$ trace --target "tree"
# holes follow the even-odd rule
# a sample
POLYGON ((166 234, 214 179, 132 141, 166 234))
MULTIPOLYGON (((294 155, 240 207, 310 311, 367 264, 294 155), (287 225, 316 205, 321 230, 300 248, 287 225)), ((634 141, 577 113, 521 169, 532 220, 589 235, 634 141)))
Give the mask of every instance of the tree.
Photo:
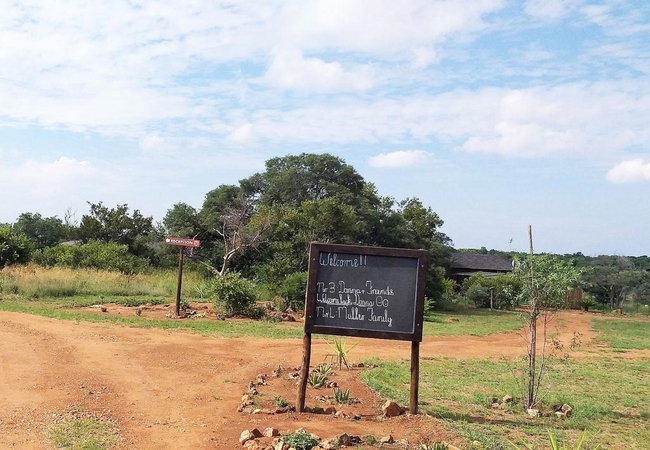
POLYGON ((169 210, 163 219, 163 223, 166 230, 167 234, 180 237, 194 238, 199 236, 204 230, 201 226, 197 210, 191 206, 185 203, 177 203, 169 210))
POLYGON ((552 314, 565 305, 567 292, 572 288, 579 285, 583 269, 576 268, 569 262, 563 261, 554 255, 534 255, 532 251, 532 234, 531 237, 531 255, 516 259, 514 274, 521 282, 520 298, 522 303, 527 305, 527 320, 529 332, 527 355, 528 355, 527 374, 527 388, 523 406, 530 408, 534 407, 538 401, 539 390, 547 369, 548 343, 548 325, 552 314), (537 327, 541 318, 543 326, 542 342, 538 360, 538 344, 537 327))
POLYGON ((137 256, 141 256, 147 253, 148 245, 155 232, 152 217, 144 217, 137 208, 129 216, 129 207, 125 204, 110 209, 100 202, 96 204, 88 202, 90 206, 90 214, 82 216, 81 222, 78 231, 80 237, 83 242, 95 240, 105 243, 112 242, 128 246, 129 252, 137 256))
MULTIPOLYGON (((290 274, 307 270, 307 250, 310 242, 315 241, 334 243, 406 248, 425 248, 429 253, 427 296, 438 297, 442 292, 441 284, 448 258, 450 239, 439 230, 443 223, 437 214, 416 198, 408 199, 398 203, 394 199, 378 196, 374 185, 367 183, 355 169, 339 158, 328 154, 301 154, 270 159, 266 164, 266 170, 240 182, 239 188, 245 193, 254 209, 269 208, 274 218, 268 244, 262 247, 256 260, 257 270, 264 280, 272 284, 280 284, 290 274)), ((230 198, 223 192, 222 201, 230 198)))
POLYGON ((256 249, 265 242, 271 226, 272 214, 265 208, 256 208, 253 194, 238 186, 232 185, 222 185, 207 194, 202 208, 198 216, 200 226, 204 231, 204 235, 208 240, 207 251, 212 250, 212 260, 222 260, 218 269, 204 261, 198 260, 220 276, 224 276, 228 270, 234 258, 249 249, 256 249))
POLYGON ((20 215, 13 226, 13 230, 18 233, 21 233, 28 237, 35 245, 39 249, 56 245, 64 239, 67 231, 62 221, 55 216, 44 218, 38 213, 27 212, 20 215))
POLYGON ((266 163, 266 171, 243 184, 253 187, 259 195, 260 203, 265 205, 280 204, 298 207, 306 200, 316 200, 334 197, 346 204, 353 204, 359 201, 363 191, 365 182, 352 166, 348 165, 340 158, 327 154, 302 154, 269 159, 266 163))
POLYGON ((634 289, 643 283, 645 272, 636 270, 634 264, 629 258, 618 256, 600 256, 592 261, 593 272, 587 275, 586 280, 588 281, 587 290, 599 302, 610 307, 612 309, 620 308, 621 304, 634 289))
POLYGON ((14 264, 26 264, 29 260, 32 250, 32 245, 29 239, 23 234, 12 231, 11 227, 7 225, 0 227, 0 268, 14 264))

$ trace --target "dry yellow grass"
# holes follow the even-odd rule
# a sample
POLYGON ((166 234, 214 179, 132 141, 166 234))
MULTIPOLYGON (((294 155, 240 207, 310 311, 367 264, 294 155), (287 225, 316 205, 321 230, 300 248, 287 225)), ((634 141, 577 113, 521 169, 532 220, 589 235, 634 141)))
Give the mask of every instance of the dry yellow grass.
MULTIPOLYGON (((119 272, 103 271, 91 269, 72 269, 64 267, 46 268, 31 264, 26 266, 12 266, 3 268, 0 272, 0 294, 13 294, 28 298, 67 297, 88 295, 103 296, 174 296, 177 280, 177 274, 175 270, 158 270, 144 274, 126 275, 119 272)), ((197 274, 186 271, 183 276, 184 291, 197 296, 202 282, 201 277, 197 274)))

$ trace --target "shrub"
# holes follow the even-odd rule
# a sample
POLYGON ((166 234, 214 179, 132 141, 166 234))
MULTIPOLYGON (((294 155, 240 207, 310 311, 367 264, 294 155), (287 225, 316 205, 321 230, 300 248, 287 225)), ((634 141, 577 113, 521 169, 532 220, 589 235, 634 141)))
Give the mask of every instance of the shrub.
POLYGON ((13 232, 9 226, 0 226, 0 268, 8 265, 17 264, 26 264, 29 260, 32 250, 32 245, 28 238, 25 235, 13 232))
POLYGON ((308 433, 304 432, 296 432, 284 436, 284 443, 297 450, 310 450, 314 447, 318 445, 318 440, 316 439, 308 433))
POLYGON ((477 274, 464 281, 462 288, 466 299, 471 302, 477 307, 484 308, 489 308, 491 300, 495 309, 510 309, 516 306, 519 293, 521 290, 521 281, 511 275, 503 274, 493 277, 486 277, 481 274, 477 274))
POLYGON ((247 317, 255 305, 255 285, 250 281, 244 278, 239 274, 235 272, 230 272, 221 277, 216 277, 211 284, 211 290, 214 296, 214 301, 215 307, 221 310, 228 315, 243 315, 247 317))
POLYGON ((64 266, 76 269, 83 268, 118 271, 127 274, 142 273, 148 266, 148 261, 143 258, 139 258, 130 254, 126 245, 120 245, 112 242, 108 243, 103 243, 96 241, 91 241, 85 244, 78 246, 59 245, 43 249, 34 255, 34 262, 45 267, 64 266))
POLYGON ((290 308, 295 311, 304 309, 305 297, 307 281, 307 272, 298 272, 290 275, 285 279, 280 288, 280 294, 284 299, 284 308, 290 308))

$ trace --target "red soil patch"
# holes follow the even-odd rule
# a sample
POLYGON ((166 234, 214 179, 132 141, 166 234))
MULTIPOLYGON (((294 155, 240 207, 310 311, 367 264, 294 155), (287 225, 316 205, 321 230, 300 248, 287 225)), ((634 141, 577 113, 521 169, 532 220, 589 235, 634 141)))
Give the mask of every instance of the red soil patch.
MULTIPOLYGON (((443 423, 430 417, 408 416, 382 420, 379 398, 359 380, 360 369, 338 371, 332 378, 361 402, 343 409, 361 416, 361 421, 310 413, 260 414, 243 414, 236 411, 250 381, 260 374, 269 374, 280 365, 284 368, 280 377, 270 377, 266 386, 259 386, 258 402, 264 407, 277 395, 295 405, 297 381, 288 379, 288 374, 302 362, 302 340, 220 339, 173 331, 128 328, 120 326, 56 320, 23 314, 0 312, 0 448, 49 449, 44 432, 69 405, 78 405, 95 414, 115 419, 122 437, 119 449, 239 449, 238 438, 243 429, 274 427, 285 433, 304 427, 309 432, 328 438, 344 432, 352 435, 380 437, 391 434, 397 439, 412 442, 437 441, 458 442, 445 429, 443 423)), ((513 333, 479 337, 426 337, 421 345, 421 357, 479 358, 523 355, 525 351, 524 341, 513 333)), ((351 352, 352 359, 359 361, 372 356, 388 359, 407 359, 411 353, 408 342, 364 340, 351 352)), ((591 339, 590 314, 569 312, 560 314, 566 329, 581 331, 584 345, 591 339)), ((312 365, 320 363, 331 350, 328 343, 315 340, 313 344, 312 365)), ((331 395, 331 389, 307 390, 307 406, 324 406, 316 397, 331 395)), ((164 317, 169 308, 152 307, 141 312, 144 317, 164 317)), ((109 313, 134 315, 134 308, 108 307, 109 313)))

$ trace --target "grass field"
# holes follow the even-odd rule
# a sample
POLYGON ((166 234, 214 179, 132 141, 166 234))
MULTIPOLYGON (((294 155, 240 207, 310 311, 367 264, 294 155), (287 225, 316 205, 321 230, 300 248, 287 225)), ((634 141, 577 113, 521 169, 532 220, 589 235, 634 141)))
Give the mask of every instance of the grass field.
MULTIPOLYGON (((101 271, 89 269, 72 269, 64 267, 57 267, 49 269, 34 265, 6 267, 0 270, 0 295, 16 295, 28 299, 37 299, 41 298, 52 299, 84 296, 89 297, 95 297, 97 302, 104 297, 123 297, 134 296, 159 297, 171 297, 175 296, 177 280, 176 272, 171 270, 158 270, 144 274, 127 275, 117 272, 101 271)), ((186 270, 183 276, 183 289, 186 296, 193 298, 200 298, 203 291, 204 282, 198 274, 186 270)))
MULTIPOLYGON (((543 390, 544 405, 567 403, 573 407, 573 415, 563 421, 552 416, 535 419, 528 417, 521 405, 524 380, 522 376, 526 361, 511 361, 463 360, 447 358, 423 358, 420 367, 420 410, 445 420, 450 429, 461 434, 470 442, 479 441, 484 449, 500 449, 513 448, 509 442, 522 443, 533 443, 541 448, 546 443, 549 428, 564 441, 577 442, 584 429, 587 436, 585 449, 601 448, 650 449, 650 358, 629 359, 615 356, 558 360, 551 366, 543 390), (501 398, 506 394, 514 396, 513 403, 497 410, 491 408, 492 398, 501 398)), ((383 396, 407 403, 409 394, 410 361, 392 362, 370 360, 379 367, 363 373, 364 381, 383 396)), ((612 348, 637 349, 650 349, 650 321, 619 320, 597 320, 594 327, 600 334, 600 341, 612 343, 612 348)))

